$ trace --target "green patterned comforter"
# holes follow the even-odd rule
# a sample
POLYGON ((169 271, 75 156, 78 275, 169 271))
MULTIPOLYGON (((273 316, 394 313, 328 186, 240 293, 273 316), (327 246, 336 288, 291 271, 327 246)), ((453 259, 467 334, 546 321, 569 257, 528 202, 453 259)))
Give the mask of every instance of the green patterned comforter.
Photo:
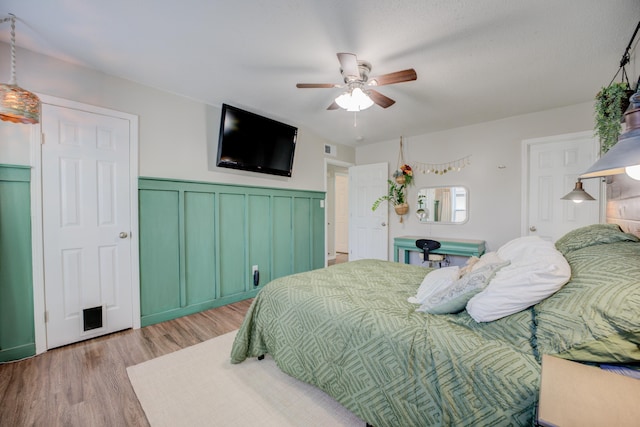
POLYGON ((283 372, 322 389, 364 420, 375 426, 436 426, 440 425, 475 426, 532 425, 537 400, 540 370, 533 347, 532 309, 489 323, 478 324, 464 312, 453 315, 432 315, 415 312, 416 306, 406 301, 414 295, 427 271, 421 267, 376 260, 361 260, 277 279, 264 287, 254 301, 237 335, 231 354, 233 364, 269 352, 283 372))
POLYGON ((465 311, 454 315, 433 315, 415 312, 416 306, 406 300, 415 294, 427 271, 421 267, 375 260, 362 260, 281 278, 266 285, 257 296, 237 334, 232 351, 232 362, 238 363, 247 358, 269 353, 284 372, 322 389, 363 419, 377 427, 392 426, 505 426, 533 424, 540 377, 539 358, 543 353, 580 361, 596 363, 640 363, 640 243, 638 238, 624 233, 614 224, 597 224, 571 231, 555 244, 571 265, 572 278, 560 291, 531 308, 492 322, 476 323, 465 311))

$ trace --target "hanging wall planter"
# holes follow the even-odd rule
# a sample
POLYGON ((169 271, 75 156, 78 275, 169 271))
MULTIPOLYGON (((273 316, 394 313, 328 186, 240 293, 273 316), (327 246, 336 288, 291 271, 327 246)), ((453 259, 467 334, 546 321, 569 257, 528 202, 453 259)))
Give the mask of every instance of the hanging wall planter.
POLYGON ((393 206, 395 211, 400 217, 400 222, 402 222, 402 216, 408 212, 409 206, 406 202, 406 192, 405 194, 406 186, 403 184, 399 184, 388 179, 389 189, 387 194, 378 198, 372 205, 372 210, 375 211, 383 201, 386 201, 393 206))
POLYGON ((413 171, 410 166, 406 164, 402 164, 394 173, 393 175, 397 184, 404 184, 407 186, 411 185, 413 177, 413 171))
POLYGON ((406 180, 405 176, 401 174, 397 175, 397 170, 396 173, 393 174, 396 175, 395 178, 396 183, 401 184, 406 184, 406 180))
POLYGON ((394 208, 396 212, 396 214, 401 215, 403 215, 407 214, 409 209, 409 205, 406 203, 402 203, 404 204, 395 205, 394 208))

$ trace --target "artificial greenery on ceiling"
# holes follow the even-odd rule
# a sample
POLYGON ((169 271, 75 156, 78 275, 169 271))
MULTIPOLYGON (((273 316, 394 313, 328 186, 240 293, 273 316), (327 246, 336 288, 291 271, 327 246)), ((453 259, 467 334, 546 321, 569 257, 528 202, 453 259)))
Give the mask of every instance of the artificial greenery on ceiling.
POLYGON ((630 61, 635 38, 640 30, 640 21, 639 21, 625 50, 620 61, 619 68, 608 86, 602 88, 595 98, 595 133, 599 137, 601 144, 601 153, 605 153, 618 142, 622 127, 623 115, 629 104, 629 98, 634 94, 635 90, 640 89, 640 77, 635 88, 631 88, 626 70, 626 66, 630 61), (614 83, 614 81, 621 72, 621 77, 620 82, 614 83))
POLYGON ((633 93, 627 82, 616 82, 601 90, 596 96, 595 111, 595 131, 601 142, 601 149, 602 153, 606 153, 611 147, 617 143, 622 128, 621 124, 624 111, 628 105, 629 98, 633 93))

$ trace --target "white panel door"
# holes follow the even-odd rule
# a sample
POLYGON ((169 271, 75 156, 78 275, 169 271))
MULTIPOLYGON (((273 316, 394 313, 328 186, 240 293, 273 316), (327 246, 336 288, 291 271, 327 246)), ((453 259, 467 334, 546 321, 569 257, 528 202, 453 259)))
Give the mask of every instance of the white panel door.
POLYGON ((388 206, 384 203, 375 211, 371 211, 371 206, 377 198, 388 193, 388 164, 384 163, 349 167, 349 174, 349 261, 368 258, 388 260, 388 206))
POLYGON ((56 106, 43 104, 42 129, 45 138, 42 147, 43 230, 45 293, 47 316, 47 347, 51 348, 132 327, 132 290, 131 269, 129 151, 130 137, 128 120, 56 106))
POLYGON ((555 241, 571 230, 587 225, 599 222, 600 206, 600 186, 599 179, 591 179, 583 180, 583 188, 597 200, 587 201, 577 204, 560 198, 572 190, 579 175, 595 162, 599 146, 590 132, 537 140, 529 144, 529 155, 528 159, 529 179, 528 223, 526 233, 530 235, 537 235, 548 240, 555 241))

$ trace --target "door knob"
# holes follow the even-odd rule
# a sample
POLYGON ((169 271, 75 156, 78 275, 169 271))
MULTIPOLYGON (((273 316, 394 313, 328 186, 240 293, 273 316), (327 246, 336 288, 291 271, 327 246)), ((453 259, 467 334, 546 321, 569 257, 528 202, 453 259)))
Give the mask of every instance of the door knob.
POLYGON ((382 221, 381 226, 385 227, 383 226, 386 226, 386 224, 387 223, 383 222, 382 221))
POLYGON ((533 232, 537 231, 537 228, 534 226, 530 226, 529 229, 532 233, 533 232))
POLYGON ((120 232, 119 235, 120 238, 123 239, 127 238, 128 237, 128 233, 126 232, 120 232))

